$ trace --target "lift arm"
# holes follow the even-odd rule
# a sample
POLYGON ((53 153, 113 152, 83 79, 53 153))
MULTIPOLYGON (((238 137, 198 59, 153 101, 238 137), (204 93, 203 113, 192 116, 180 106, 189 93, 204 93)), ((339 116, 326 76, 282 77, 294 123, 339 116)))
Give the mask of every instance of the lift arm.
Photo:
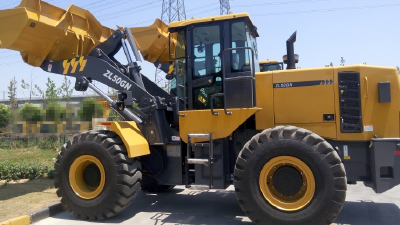
POLYGON ((83 9, 73 5, 64 10, 40 0, 23 0, 15 9, 0 10, 0 29, 4 32, 0 32, 0 48, 5 48, 21 52, 22 59, 29 65, 40 67, 45 71, 52 73, 76 78, 75 90, 82 91, 91 88, 110 102, 110 107, 114 109, 126 120, 135 121, 149 144, 163 144, 171 142, 173 135, 178 135, 176 131, 171 128, 165 114, 166 109, 171 109, 171 96, 140 73, 140 68, 135 61, 139 61, 138 49, 145 60, 153 63, 158 62, 169 63, 169 46, 173 52, 174 38, 170 38, 167 25, 158 20, 151 26, 140 28, 119 28, 115 30, 102 26, 89 11, 83 9), (94 80, 98 81, 120 92, 124 99, 113 101, 92 84, 94 80), (117 61, 114 56, 122 47, 128 59, 128 64, 124 65, 117 61), (130 107, 133 112, 124 109, 124 105, 131 106, 134 102, 138 103, 138 109, 130 107), (129 47, 133 50, 136 59, 131 58, 129 47))

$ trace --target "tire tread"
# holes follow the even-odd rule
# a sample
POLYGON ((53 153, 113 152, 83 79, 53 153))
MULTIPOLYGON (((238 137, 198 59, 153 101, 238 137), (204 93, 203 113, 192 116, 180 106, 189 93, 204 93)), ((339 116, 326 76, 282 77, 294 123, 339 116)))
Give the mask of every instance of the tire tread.
POLYGON ((333 197, 331 200, 331 211, 327 217, 322 219, 328 224, 332 223, 341 210, 343 206, 346 196, 347 182, 345 170, 340 158, 330 145, 329 143, 319 136, 305 129, 292 126, 278 126, 273 128, 265 130, 255 136, 245 144, 238 156, 235 167, 234 176, 234 183, 237 199, 242 209, 255 224, 273 224, 270 221, 263 219, 262 212, 249 202, 249 198, 246 194, 244 181, 246 176, 245 169, 247 165, 247 160, 250 158, 260 150, 258 147, 268 142, 285 139, 295 140, 312 147, 315 151, 321 155, 321 159, 330 165, 331 165, 330 170, 334 180, 333 197))
POLYGON ((111 217, 115 215, 130 205, 141 185, 142 175, 140 162, 133 158, 129 158, 125 147, 119 136, 113 132, 107 131, 90 131, 75 136, 68 140, 62 147, 57 157, 57 160, 54 166, 55 168, 55 183, 57 196, 61 197, 61 203, 66 207, 67 211, 72 212, 75 217, 87 220, 102 220, 111 217), (77 144, 81 142, 91 142, 99 145, 109 153, 111 159, 113 160, 116 171, 117 188, 112 190, 114 193, 112 198, 107 199, 107 203, 93 209, 90 213, 84 214, 70 204, 71 198, 70 200, 60 182, 61 178, 61 173, 56 172, 62 170, 61 165, 65 155, 74 144, 77 144))

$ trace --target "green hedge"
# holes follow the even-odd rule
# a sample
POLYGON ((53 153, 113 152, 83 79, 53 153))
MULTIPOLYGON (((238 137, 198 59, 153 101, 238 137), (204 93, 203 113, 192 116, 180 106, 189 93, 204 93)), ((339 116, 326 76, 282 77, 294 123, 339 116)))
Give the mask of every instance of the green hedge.
POLYGON ((8 125, 11 118, 11 111, 8 106, 7 106, 4 104, 0 104, 0 128, 4 128, 8 125))
POLYGON ((28 122, 36 123, 40 121, 43 121, 44 114, 42 109, 38 106, 36 106, 30 103, 25 103, 19 110, 18 114, 21 119, 28 122))
POLYGON ((5 180, 9 181, 11 180, 26 179, 49 178, 53 178, 53 168, 52 166, 40 165, 36 164, 33 162, 23 162, 19 163, 5 162, 0 162, 0 180, 5 180))
POLYGON ((102 104, 96 101, 95 99, 91 98, 85 98, 81 105, 81 109, 78 111, 78 115, 79 115, 81 120, 84 121, 92 121, 92 118, 99 118, 103 117, 104 110, 102 104))

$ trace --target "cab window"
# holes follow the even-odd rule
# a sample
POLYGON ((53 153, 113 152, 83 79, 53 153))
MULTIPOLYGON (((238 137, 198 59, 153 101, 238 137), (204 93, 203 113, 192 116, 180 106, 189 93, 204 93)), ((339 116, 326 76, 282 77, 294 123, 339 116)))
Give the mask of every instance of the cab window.
POLYGON ((186 37, 186 33, 184 30, 177 32, 175 54, 175 59, 173 64, 172 64, 170 69, 174 71, 172 71, 173 78, 171 81, 171 91, 174 95, 179 97, 181 99, 185 99, 187 93, 186 86, 186 37))
MULTIPOLYGON (((219 24, 214 24, 193 28, 192 32, 193 38, 193 72, 192 78, 193 82, 193 107, 196 109, 206 109, 210 108, 211 101, 211 97, 213 94, 222 92, 222 85, 221 78, 222 76, 220 52, 221 54, 221 29, 219 24)), ((219 99, 216 100, 218 103, 219 99)))
MULTIPOLYGON (((254 57, 255 61, 258 61, 258 52, 256 39, 252 33, 249 27, 243 20, 238 22, 233 22, 231 25, 231 37, 232 41, 231 46, 232 48, 247 47, 251 47, 254 52, 254 57)), ((255 62, 252 62, 252 58, 251 51, 247 49, 240 49, 236 50, 233 50, 231 54, 231 72, 242 72, 251 70, 251 65, 255 62)))
POLYGON ((219 55, 221 51, 221 44, 220 25, 213 25, 211 26, 197 27, 193 29, 193 50, 194 56, 193 77, 194 79, 218 73, 221 71, 221 60, 219 55))

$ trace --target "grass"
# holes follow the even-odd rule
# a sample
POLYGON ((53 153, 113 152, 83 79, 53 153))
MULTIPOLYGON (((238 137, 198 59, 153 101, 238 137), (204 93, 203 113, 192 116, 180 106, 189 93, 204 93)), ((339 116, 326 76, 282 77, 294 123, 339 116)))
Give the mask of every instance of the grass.
POLYGON ((68 138, 73 136, 73 134, 62 135, 58 136, 56 135, 37 137, 20 137, 16 135, 11 134, 7 134, 10 135, 6 137, 4 136, 0 137, 0 148, 3 149, 17 149, 32 148, 53 149, 55 150, 60 148, 68 139, 68 138))
POLYGON ((54 187, 53 180, 47 179, 37 179, 40 178, 44 178, 51 177, 51 171, 53 170, 55 159, 58 153, 56 150, 41 149, 34 147, 33 148, 19 149, 0 149, 0 222, 20 216, 25 215, 50 205, 60 202, 60 200, 55 193, 57 191, 54 187))
POLYGON ((0 180, 14 180, 23 179, 52 178, 52 172, 54 165, 55 159, 58 153, 54 150, 50 150, 34 148, 27 149, 15 149, 11 150, 7 149, 0 149, 0 180))
POLYGON ((35 211, 43 208, 60 202, 60 200, 56 194, 56 190, 54 187, 53 180, 45 179, 39 179, 35 180, 22 180, 15 182, 8 182, 0 181, 0 223, 7 220, 24 215, 27 215, 35 211))
POLYGON ((37 162, 40 164, 47 165, 51 165, 51 167, 54 163, 53 157, 55 159, 58 153, 58 152, 54 150, 41 149, 37 148, 32 148, 28 149, 15 149, 11 150, 7 149, 0 149, 0 155, 1 161, 7 161, 11 163, 26 162, 37 162))

